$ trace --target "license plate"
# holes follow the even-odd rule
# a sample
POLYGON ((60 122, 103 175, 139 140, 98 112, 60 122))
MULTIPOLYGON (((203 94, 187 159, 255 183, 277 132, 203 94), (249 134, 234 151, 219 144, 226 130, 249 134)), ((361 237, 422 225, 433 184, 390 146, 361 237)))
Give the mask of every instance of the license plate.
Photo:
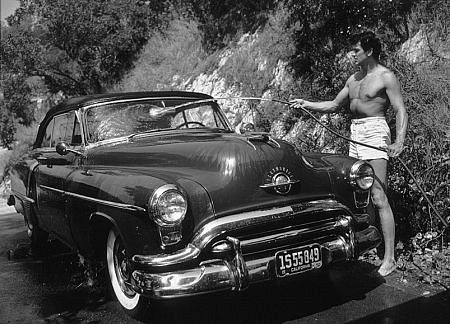
POLYGON ((303 246, 281 251, 279 251, 275 254, 276 266, 276 273, 278 277, 282 277, 296 274, 308 271, 313 269, 317 269, 322 267, 322 259, 321 246, 318 244, 313 244, 311 245, 303 246))

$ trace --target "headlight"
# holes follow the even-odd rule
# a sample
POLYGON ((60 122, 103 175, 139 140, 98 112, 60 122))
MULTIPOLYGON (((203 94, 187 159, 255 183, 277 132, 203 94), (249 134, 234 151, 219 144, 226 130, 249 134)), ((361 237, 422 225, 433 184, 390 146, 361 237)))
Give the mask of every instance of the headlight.
POLYGON ((183 193, 174 185, 167 184, 160 187, 153 194, 149 201, 149 210, 150 214, 158 225, 163 226, 174 226, 180 224, 184 218, 187 210, 187 202, 183 193))
POLYGON ((351 168, 350 173, 350 184, 359 188, 363 190, 367 190, 371 188, 374 182, 374 173, 373 169, 369 163, 360 160, 354 163, 351 168))

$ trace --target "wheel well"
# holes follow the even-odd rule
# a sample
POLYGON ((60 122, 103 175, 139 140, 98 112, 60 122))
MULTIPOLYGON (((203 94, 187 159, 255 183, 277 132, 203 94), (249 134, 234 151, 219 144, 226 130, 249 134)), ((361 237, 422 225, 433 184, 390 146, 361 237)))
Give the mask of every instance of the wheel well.
POLYGON ((106 245, 105 243, 107 239, 110 229, 114 227, 114 225, 108 218, 101 216, 95 216, 91 219, 90 230, 90 239, 93 250, 93 257, 98 261, 102 261, 105 257, 105 253, 104 253, 106 245))

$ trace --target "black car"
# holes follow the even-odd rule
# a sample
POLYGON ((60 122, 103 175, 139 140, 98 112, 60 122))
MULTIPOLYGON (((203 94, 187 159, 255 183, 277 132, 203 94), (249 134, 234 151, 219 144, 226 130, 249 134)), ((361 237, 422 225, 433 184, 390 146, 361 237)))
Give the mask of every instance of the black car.
POLYGON ((374 178, 371 166, 363 161, 341 155, 300 152, 288 143, 264 133, 247 132, 243 134, 235 134, 215 99, 205 94, 177 91, 104 94, 70 99, 50 109, 40 125, 35 144, 31 152, 15 166, 12 172, 12 195, 8 201, 24 216, 34 251, 39 251, 51 233, 81 255, 106 263, 111 286, 121 306, 133 316, 142 317, 152 299, 165 299, 224 290, 243 290, 253 283, 302 276, 310 272, 326 271, 331 264, 356 258, 362 253, 380 244, 380 233, 371 223, 367 208, 374 178))

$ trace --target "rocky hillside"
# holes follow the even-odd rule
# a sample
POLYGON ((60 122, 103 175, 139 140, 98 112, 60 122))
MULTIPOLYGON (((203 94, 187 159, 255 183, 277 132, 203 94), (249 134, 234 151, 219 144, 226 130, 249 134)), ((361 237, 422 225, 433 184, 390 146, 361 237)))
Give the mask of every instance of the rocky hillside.
MULTIPOLYGON (((290 106, 268 101, 272 99, 287 101, 291 98, 302 96, 310 90, 311 84, 301 79, 296 80, 288 63, 294 52, 292 34, 282 28, 285 24, 283 12, 274 12, 265 27, 254 33, 241 35, 236 42, 232 42, 224 49, 213 54, 206 54, 201 47, 201 34, 196 23, 179 20, 174 20, 166 33, 155 35, 149 42, 136 63, 134 68, 114 90, 126 91, 143 90, 165 90, 176 89, 203 92, 218 98, 231 123, 238 130, 241 124, 250 122, 258 126, 260 130, 269 131, 277 137, 291 142, 303 148, 312 146, 322 151, 346 151, 345 143, 338 140, 309 118, 288 110, 290 106)), ((412 38, 405 43, 398 52, 399 56, 412 63, 430 62, 432 48, 424 30, 419 30, 412 38)), ((343 116, 338 114, 329 116, 319 116, 323 122, 342 130, 345 135, 347 119, 343 116)), ((349 61, 347 53, 343 52, 336 58, 347 78, 354 70, 349 61)), ((442 41, 439 45, 439 53, 444 57, 450 56, 446 43, 442 41)))
MULTIPOLYGON (((177 20, 173 22, 167 33, 153 37, 136 63, 136 67, 114 90, 126 91, 145 90, 166 90, 175 89, 207 93, 218 99, 233 126, 238 130, 243 123, 251 123, 260 126, 260 130, 269 131, 278 137, 293 142, 298 142, 299 133, 305 129, 305 121, 289 112, 288 106, 269 101, 273 99, 287 101, 299 93, 296 82, 288 65, 288 59, 294 51, 291 35, 283 31, 283 20, 274 13, 265 28, 252 34, 244 34, 235 43, 231 43, 227 48, 209 56, 198 46, 201 36, 195 23, 177 20), (265 126, 260 119, 273 117, 267 116, 269 110, 274 115, 273 122, 265 126)), ((326 137, 322 128, 315 125, 309 137, 323 149, 334 149, 326 146, 326 137)), ((307 121, 308 128, 312 126, 307 121)), ((327 120, 327 116, 321 118, 327 120)))

